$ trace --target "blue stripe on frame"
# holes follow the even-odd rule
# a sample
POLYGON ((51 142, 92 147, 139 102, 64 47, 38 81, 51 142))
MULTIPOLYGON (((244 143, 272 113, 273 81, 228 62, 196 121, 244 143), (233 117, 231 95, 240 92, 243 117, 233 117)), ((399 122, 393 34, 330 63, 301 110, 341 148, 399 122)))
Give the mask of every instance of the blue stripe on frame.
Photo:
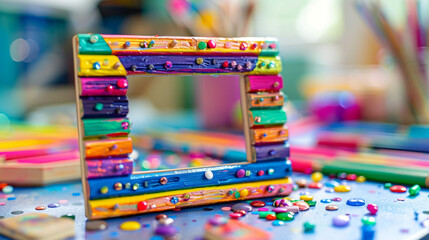
POLYGON ((145 56, 118 56, 120 61, 127 71, 127 75, 137 74, 141 74, 145 72, 153 74, 170 74, 181 73, 185 74, 204 73, 210 74, 232 72, 230 73, 251 72, 255 67, 258 60, 258 56, 195 56, 183 55, 179 56, 161 55, 149 55, 145 56))
POLYGON ((89 179, 90 200, 125 196, 138 195, 148 193, 199 187, 230 184, 275 179, 284 178, 291 175, 292 171, 291 164, 289 160, 284 159, 282 160, 258 163, 246 163, 235 165, 216 166, 181 170, 171 170, 164 172, 160 172, 137 174, 123 177, 105 178, 89 179), (100 193, 100 189, 108 187, 108 192, 104 194, 100 193), (115 185, 124 186, 119 190, 115 190, 115 185), (161 180, 161 178, 167 178, 166 182, 161 180), (205 176, 213 176, 210 180, 205 176))

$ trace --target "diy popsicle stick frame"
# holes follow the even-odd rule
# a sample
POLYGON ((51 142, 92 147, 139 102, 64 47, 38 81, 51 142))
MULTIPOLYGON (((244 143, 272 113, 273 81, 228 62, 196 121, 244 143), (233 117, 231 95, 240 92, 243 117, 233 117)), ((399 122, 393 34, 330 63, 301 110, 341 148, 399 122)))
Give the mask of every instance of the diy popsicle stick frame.
POLYGON ((288 195, 293 188, 289 178, 291 171, 291 164, 289 160, 288 130, 286 126, 286 114, 283 107, 285 101, 281 91, 284 82, 280 75, 281 65, 277 40, 266 38, 218 38, 184 37, 134 36, 91 34, 80 34, 73 37, 76 94, 82 178, 86 208, 86 216, 90 219, 106 218, 222 202, 282 195, 288 195), (129 155, 133 151, 132 140, 129 136, 131 129, 131 123, 127 116, 129 112, 127 94, 129 77, 137 75, 180 75, 222 75, 227 74, 240 75, 241 108, 243 117, 246 146, 247 162, 205 167, 139 172, 133 171, 135 165, 129 155))

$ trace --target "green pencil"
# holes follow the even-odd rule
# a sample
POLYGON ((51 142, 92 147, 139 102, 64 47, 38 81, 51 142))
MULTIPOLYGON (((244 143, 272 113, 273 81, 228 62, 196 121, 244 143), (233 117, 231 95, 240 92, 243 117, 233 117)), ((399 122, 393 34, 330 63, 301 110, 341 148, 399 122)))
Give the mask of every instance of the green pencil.
POLYGON ((420 186, 429 187, 429 171, 421 168, 408 168, 387 166, 373 165, 361 163, 351 162, 347 161, 335 160, 335 161, 319 163, 321 165, 319 170, 326 174, 336 174, 344 172, 347 173, 351 173, 364 176, 370 180, 385 182, 390 182, 403 184, 410 185, 419 184, 420 186))

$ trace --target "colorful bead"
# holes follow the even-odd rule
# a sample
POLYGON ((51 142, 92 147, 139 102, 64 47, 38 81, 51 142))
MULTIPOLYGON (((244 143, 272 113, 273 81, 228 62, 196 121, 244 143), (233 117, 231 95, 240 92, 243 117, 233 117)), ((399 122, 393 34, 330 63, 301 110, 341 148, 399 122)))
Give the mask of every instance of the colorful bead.
POLYGON ((258 176, 263 176, 265 172, 263 170, 259 170, 257 173, 258 176))
POLYGON ((366 178, 363 176, 359 176, 356 178, 356 182, 357 182, 361 183, 366 181, 366 178))
POLYGON ((131 65, 130 70, 133 71, 137 71, 137 65, 131 65))
POLYGON ((207 42, 207 46, 210 48, 216 48, 216 42, 214 40, 210 40, 207 42))
POLYGON ((270 62, 267 66, 267 68, 271 69, 269 68, 275 68, 276 66, 274 62, 270 62))
POLYGON ((132 189, 133 190, 135 191, 139 189, 140 185, 138 183, 134 183, 136 184, 133 184, 132 189))
POLYGON ((199 50, 203 50, 207 48, 207 43, 206 43, 202 41, 203 42, 199 42, 198 44, 198 48, 199 50))
POLYGON ((148 206, 146 201, 140 201, 137 205, 137 209, 140 211, 142 211, 146 210, 148 206))
POLYGON ((322 203, 330 203, 333 201, 330 199, 323 199, 319 201, 322 203))
POLYGON ((176 204, 180 201, 179 200, 178 197, 175 196, 171 198, 170 201, 171 203, 176 204))
POLYGON ((320 182, 323 178, 323 174, 319 172, 313 172, 315 173, 311 174, 311 179, 315 182, 320 182))
POLYGON ((131 43, 128 41, 126 41, 123 45, 124 48, 127 48, 131 46, 131 43))
POLYGON ((329 211, 333 211, 338 210, 339 207, 336 205, 329 205, 324 208, 329 211))
POLYGON ((298 187, 303 188, 305 188, 307 184, 307 180, 305 179, 300 179, 295 182, 298 186, 298 187))
POLYGON ((303 226, 304 230, 304 232, 308 233, 310 232, 314 232, 315 228, 315 224, 312 223, 307 221, 308 222, 304 222, 303 226))
POLYGON ((291 212, 286 212, 284 213, 277 213, 276 215, 276 219, 284 221, 290 221, 294 220, 294 214, 291 212))
POLYGON ((101 111, 103 108, 103 104, 101 103, 96 103, 94 107, 95 110, 97 111, 101 111))
POLYGON ((266 217, 266 219, 272 221, 272 220, 276 220, 276 215, 274 214, 268 214, 266 217))
POLYGON ((14 190, 14 188, 12 186, 8 185, 2 188, 2 192, 5 194, 9 194, 13 192, 14 190))
POLYGON ((267 188, 267 191, 270 193, 274 191, 275 190, 275 186, 271 185, 270 184, 267 188))
POLYGON ((89 41, 94 44, 95 43, 99 40, 99 37, 96 35, 91 35, 90 40, 89 41))
POLYGON ((169 180, 165 177, 161 177, 159 181, 162 185, 165 185, 168 181, 169 180))
POLYGON ((184 201, 188 201, 190 198, 190 194, 188 193, 186 193, 182 195, 182 197, 184 201))
POLYGON ((238 213, 231 213, 229 214, 230 218, 235 219, 237 219, 243 216, 242 214, 238 213))
POLYGON ((112 92, 114 89, 113 85, 110 85, 106 87, 106 91, 108 92, 112 92))
POLYGON ((122 128, 126 130, 127 128, 128 130, 129 124, 128 122, 127 122, 122 122, 121 124, 122 128))
POLYGON ((346 178, 346 180, 351 181, 355 181, 357 177, 357 175, 355 174, 348 174, 346 178))
POLYGON ((303 201, 296 201, 298 202, 293 202, 294 207, 295 206, 298 206, 300 211, 305 211, 309 209, 309 204, 303 201))
POLYGON ((231 63, 231 67, 234 68, 237 66, 237 62, 236 61, 232 61, 231 63))
POLYGON ((347 205, 354 206, 361 206, 365 205, 365 200, 360 198, 350 198, 352 199, 348 199, 346 203, 347 205))
POLYGON ((399 185, 394 185, 390 187, 390 191, 392 192, 399 193, 403 193, 407 191, 407 188, 405 186, 399 185))
POLYGON ((93 62, 93 69, 98 70, 102 67, 101 66, 99 62, 95 62, 94 64, 93 62))
POLYGON ((45 210, 46 208, 46 206, 38 206, 34 209, 37 210, 41 211, 39 210, 45 210))
POLYGON ((148 47, 148 43, 145 41, 141 42, 140 42, 139 46, 142 48, 147 48, 148 47))
POLYGON ((267 170, 267 174, 269 175, 273 175, 275 171, 273 168, 271 168, 267 170))
POLYGON ((351 189, 351 187, 346 185, 340 185, 335 187, 334 188, 335 192, 349 192, 351 189))
POLYGON ((392 187, 392 183, 385 183, 384 186, 385 189, 390 189, 388 188, 392 187))
POLYGON ((313 196, 309 195, 301 195, 300 198, 300 200, 309 201, 313 200, 313 196))
POLYGON ((271 43, 268 47, 271 49, 273 49, 277 47, 276 43, 271 43))
POLYGON ((209 179, 213 179, 213 175, 212 171, 208 170, 207 170, 204 175, 206 178, 206 179, 211 180, 209 179))
POLYGON ((114 184, 114 189, 118 191, 121 190, 122 190, 123 186, 122 183, 118 182, 114 184))
POLYGON ((107 194, 109 190, 107 186, 104 186, 100 188, 100 193, 103 194, 107 194))
POLYGON ((323 186, 323 184, 319 182, 313 182, 307 185, 309 186, 306 187, 313 189, 321 189, 323 186))
POLYGON ((127 221, 125 222, 120 225, 120 229, 124 231, 135 231, 141 228, 141 224, 139 222, 133 221, 127 221))
POLYGON ((247 177, 251 175, 251 171, 250 170, 246 170, 245 176, 247 177))
POLYGON ((338 197, 334 197, 336 198, 332 198, 332 201, 339 202, 341 202, 342 199, 338 197))
POLYGON ((172 40, 169 44, 168 46, 171 48, 172 48, 176 46, 178 42, 176 40, 172 40))
POLYGON ((246 50, 248 48, 248 44, 244 42, 243 41, 240 45, 240 50, 246 50))
POLYGON ((204 62, 203 58, 197 58, 196 60, 196 64, 200 65, 204 63, 204 62))
POLYGON ((265 202, 257 200, 253 201, 250 203, 251 206, 256 207, 258 208, 263 207, 266 205, 265 202))
POLYGON ((332 221, 334 226, 339 227, 344 227, 348 225, 349 225, 350 219, 350 217, 346 215, 337 215, 339 216, 334 217, 332 221))
POLYGON ((121 79, 116 82, 118 83, 116 83, 119 88, 127 88, 128 86, 128 81, 125 79, 121 79))
POLYGON ((243 178, 245 175, 245 170, 244 169, 240 169, 236 172, 236 176, 239 178, 243 178))
POLYGON ((152 40, 150 41, 148 46, 151 47, 153 47, 155 43, 155 42, 156 41, 152 40))
POLYGON ((156 220, 160 221, 158 220, 163 219, 167 218, 167 215, 163 214, 159 214, 155 217, 156 219, 156 220))
POLYGON ((249 193, 248 189, 243 189, 241 190, 240 191, 240 197, 246 197, 250 194, 249 193))
POLYGON ((172 66, 172 62, 170 61, 166 61, 164 65, 164 66, 166 69, 170 69, 172 66))
POLYGON ((375 204, 371 204, 373 203, 369 204, 368 203, 367 208, 371 215, 375 215, 378 211, 378 206, 375 204))
POLYGON ((376 219, 374 217, 370 216, 364 216, 361 220, 364 226, 374 226, 376 223, 376 219))
POLYGON ((113 69, 117 69, 121 66, 122 66, 120 62, 116 62, 113 66, 113 69))
POLYGON ((272 223, 273 226, 283 226, 284 225, 284 221, 278 220, 274 220, 272 223))
POLYGON ((413 185, 408 191, 411 196, 413 196, 418 195, 421 189, 422 188, 418 185, 413 185))
POLYGON ((229 65, 228 61, 224 61, 222 64, 223 69, 224 68, 227 68, 229 65))

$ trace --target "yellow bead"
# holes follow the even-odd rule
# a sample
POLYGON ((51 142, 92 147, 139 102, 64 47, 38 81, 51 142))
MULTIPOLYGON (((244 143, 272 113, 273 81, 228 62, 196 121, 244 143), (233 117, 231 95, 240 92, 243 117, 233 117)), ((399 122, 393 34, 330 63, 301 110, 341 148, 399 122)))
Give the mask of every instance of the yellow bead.
POLYGON ((240 197, 247 197, 249 193, 248 189, 244 189, 240 190, 240 197))
POLYGON ((366 181, 366 178, 363 176, 359 176, 356 178, 356 182, 357 182, 361 183, 366 181))
POLYGON ((109 190, 110 189, 106 186, 102 186, 104 187, 101 187, 100 192, 102 194, 107 194, 109 190))
POLYGON ((351 189, 351 187, 346 185, 339 185, 335 187, 334 188, 335 192, 349 192, 351 189))
POLYGON ((315 182, 320 182, 322 180, 323 176, 323 174, 319 172, 315 172, 311 175, 311 179, 315 182))
POLYGON ((313 200, 313 196, 307 195, 301 195, 300 198, 300 200, 309 201, 313 200))
POLYGON ((139 222, 133 221, 128 221, 126 222, 125 222, 120 225, 120 229, 126 231, 133 231, 137 230, 141 228, 141 224, 139 222))

